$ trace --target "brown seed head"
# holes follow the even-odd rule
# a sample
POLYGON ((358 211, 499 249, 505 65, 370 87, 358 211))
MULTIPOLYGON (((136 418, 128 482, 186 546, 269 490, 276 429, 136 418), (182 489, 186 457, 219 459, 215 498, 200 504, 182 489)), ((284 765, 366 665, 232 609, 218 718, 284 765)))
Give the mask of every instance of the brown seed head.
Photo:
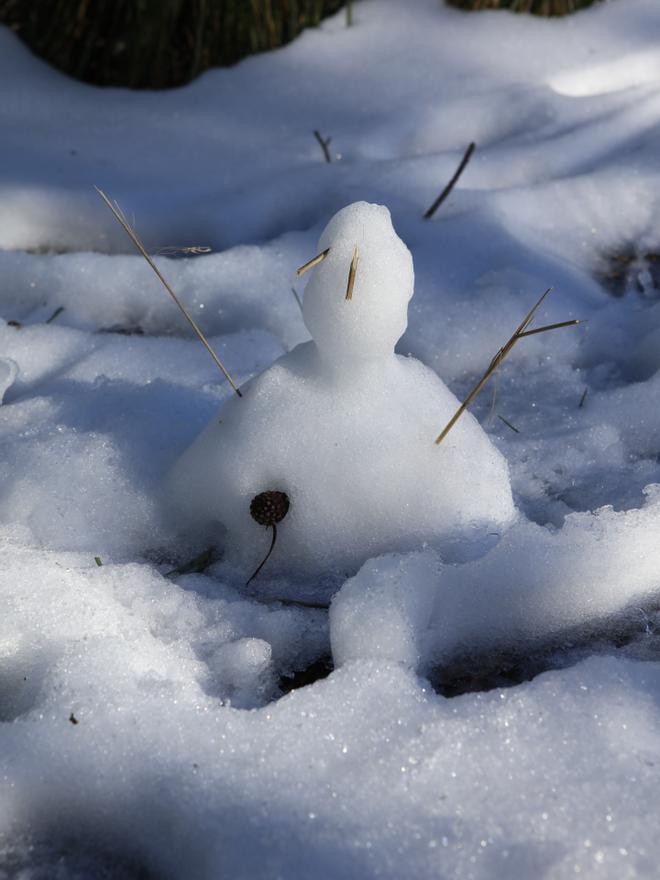
POLYGON ((258 523, 266 527, 273 526, 282 521, 288 513, 290 502, 286 493, 274 490, 270 490, 258 494, 252 500, 250 504, 250 513, 253 519, 258 523))

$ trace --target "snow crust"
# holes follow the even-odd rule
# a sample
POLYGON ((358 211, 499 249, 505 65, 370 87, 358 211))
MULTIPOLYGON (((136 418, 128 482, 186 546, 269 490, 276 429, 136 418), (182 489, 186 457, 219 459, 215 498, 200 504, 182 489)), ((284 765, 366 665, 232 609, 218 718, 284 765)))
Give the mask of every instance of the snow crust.
MULTIPOLYGON (((469 15, 428 0, 360 0, 349 30, 340 14, 285 48, 206 75, 184 90, 156 94, 94 89, 56 75, 0 28, 0 345, 5 389, 0 418, 0 876, 25 880, 111 878, 439 878, 477 880, 656 877, 660 740, 658 488, 660 484, 660 287, 653 257, 659 250, 657 4, 652 0, 608 0, 561 21, 498 13, 469 15), (305 296, 294 270, 315 254, 324 226, 340 207, 360 201, 387 205, 415 263, 415 297, 403 272, 392 303, 392 328, 407 327, 381 383, 429 382, 427 393, 463 398, 544 288, 554 285, 535 323, 583 318, 583 326, 523 339, 471 410, 506 461, 519 517, 505 529, 455 542, 416 538, 403 550, 367 539, 332 577, 264 569, 248 593, 240 560, 211 555, 203 573, 178 573, 211 543, 200 527, 184 540, 160 506, 163 478, 218 410, 239 409, 212 363, 91 188, 94 183, 116 198, 151 250, 208 244, 208 256, 154 258, 242 387, 282 376, 281 358, 311 338, 290 287, 295 287, 309 321, 330 259, 313 270, 305 296), (421 220, 472 139, 479 145, 460 183, 432 221, 421 220), (489 663, 499 670, 515 654, 523 669, 506 687, 463 677, 463 669, 489 663), (333 163, 326 164, 312 133, 332 136, 333 163)), ((402 433, 428 417, 432 440, 444 423, 416 402, 398 426, 402 433)), ((347 240, 334 285, 340 296, 353 243, 347 240)), ((393 484, 409 491, 403 460, 392 471, 393 484)), ((299 444, 302 416, 280 436, 299 444)))

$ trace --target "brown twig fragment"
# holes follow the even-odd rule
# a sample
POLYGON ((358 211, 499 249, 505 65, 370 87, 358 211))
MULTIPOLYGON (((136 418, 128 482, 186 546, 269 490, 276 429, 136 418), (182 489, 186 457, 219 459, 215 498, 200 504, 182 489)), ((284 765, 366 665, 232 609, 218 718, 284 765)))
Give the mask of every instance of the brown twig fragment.
POLYGON ((314 130, 313 133, 320 146, 323 152, 325 159, 327 163, 332 163, 332 158, 329 150, 329 146, 332 140, 332 137, 323 138, 318 130, 314 130))
POLYGON ((357 245, 355 245, 354 251, 349 270, 345 299, 350 300, 352 299, 355 280, 359 259, 359 250, 357 245))
POLYGON ((524 333, 538 309, 552 288, 548 288, 527 315, 507 342, 497 353, 484 374, 442 431, 435 440, 436 445, 440 444, 460 417, 470 404, 524 333))
POLYGON ((451 179, 437 198, 424 214, 424 219, 431 219, 441 205, 451 192, 456 184, 468 163, 476 147, 475 143, 471 142, 466 150, 460 163, 456 171, 451 179))
POLYGON ((163 276, 151 257, 147 252, 137 235, 128 222, 123 213, 116 203, 112 203, 106 194, 100 188, 94 187, 127 234, 137 249, 141 253, 187 320, 196 334, 207 350, 215 363, 221 371, 238 397, 242 397, 241 392, 229 373, 217 356, 199 327, 163 276))
POLYGON ((306 263, 299 267, 296 271, 297 276, 301 276, 310 269, 323 261, 328 255, 330 251, 330 248, 327 248, 306 263))

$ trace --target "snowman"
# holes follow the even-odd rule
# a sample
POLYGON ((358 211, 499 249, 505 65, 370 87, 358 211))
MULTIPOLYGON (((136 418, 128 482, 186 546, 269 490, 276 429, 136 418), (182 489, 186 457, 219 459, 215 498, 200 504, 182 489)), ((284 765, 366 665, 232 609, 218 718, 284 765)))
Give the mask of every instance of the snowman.
POLYGON ((306 576, 354 572, 367 558, 388 552, 415 549, 427 542, 439 548, 470 544, 509 525, 515 516, 507 464, 472 415, 465 413, 440 447, 433 441, 460 404, 434 371, 413 358, 395 354, 395 345, 405 331, 414 278, 411 254, 394 230, 387 207, 359 202, 343 208, 330 221, 319 240, 319 257, 310 271, 303 301, 303 319, 313 339, 296 347, 243 387, 242 396, 231 398, 177 462, 170 477, 169 488, 178 513, 189 522, 224 530, 225 557, 248 576, 260 564, 274 539, 264 527, 277 524, 277 543, 264 573, 306 576))

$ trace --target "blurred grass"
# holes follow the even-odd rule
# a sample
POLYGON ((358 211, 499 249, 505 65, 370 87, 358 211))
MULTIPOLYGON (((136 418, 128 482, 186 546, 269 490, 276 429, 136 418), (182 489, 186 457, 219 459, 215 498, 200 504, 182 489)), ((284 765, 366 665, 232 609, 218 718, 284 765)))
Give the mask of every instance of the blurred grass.
POLYGON ((449 5, 470 11, 505 9, 520 13, 529 13, 547 17, 566 15, 591 5, 598 0, 445 0, 449 5))
POLYGON ((184 84, 209 67, 229 65, 250 54, 279 47, 293 39, 303 28, 318 25, 322 18, 344 6, 344 0, 0 0, 0 22, 7 25, 39 56, 67 74, 97 85, 158 89, 184 84))

